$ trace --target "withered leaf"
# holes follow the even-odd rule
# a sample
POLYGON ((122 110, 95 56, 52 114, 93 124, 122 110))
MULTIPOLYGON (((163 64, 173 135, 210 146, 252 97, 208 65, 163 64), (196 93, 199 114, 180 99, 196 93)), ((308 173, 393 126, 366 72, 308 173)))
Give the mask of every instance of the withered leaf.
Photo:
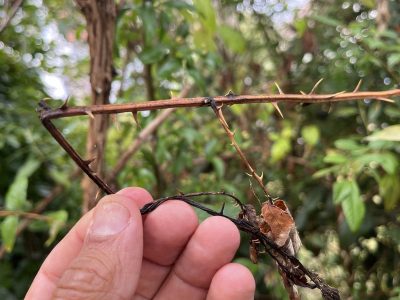
POLYGON ((261 228, 264 233, 270 235, 277 245, 282 247, 286 244, 288 249, 292 254, 296 254, 301 245, 301 242, 296 229, 294 220, 290 213, 290 212, 283 200, 276 200, 273 205, 267 202, 263 205, 261 213, 265 223, 261 228))

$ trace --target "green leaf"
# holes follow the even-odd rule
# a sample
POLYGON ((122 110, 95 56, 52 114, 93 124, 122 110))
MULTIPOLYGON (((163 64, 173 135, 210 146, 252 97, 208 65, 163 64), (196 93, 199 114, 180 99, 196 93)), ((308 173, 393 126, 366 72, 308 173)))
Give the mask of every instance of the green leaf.
POLYGON ((228 47, 230 49, 234 52, 237 53, 243 53, 246 48, 246 42, 241 33, 241 32, 238 31, 228 26, 224 25, 218 27, 218 32, 223 41, 228 47))
POLYGON ((207 158, 209 159, 213 158, 218 148, 218 141, 215 139, 211 139, 206 143, 204 151, 207 158))
POLYGON ((320 136, 320 132, 318 127, 314 125, 307 125, 309 126, 304 126, 301 131, 302 136, 306 144, 311 145, 309 146, 314 146, 318 143, 320 136))
POLYGON ((336 173, 340 170, 340 166, 335 165, 335 166, 330 167, 319 170, 312 175, 312 177, 316 179, 319 178, 326 176, 332 173, 336 173))
POLYGON ((373 153, 365 154, 361 156, 357 157, 355 161, 362 164, 363 165, 370 165, 368 164, 374 163, 379 165, 389 174, 394 174, 397 170, 399 164, 396 156, 390 152, 383 152, 379 153, 373 153))
POLYGON ((211 161, 216 173, 218 177, 219 178, 223 178, 225 171, 225 165, 222 159, 221 159, 217 157, 213 157, 211 161))
POLYGON ((164 64, 162 64, 157 73, 158 73, 159 77, 163 78, 167 78, 171 77, 172 74, 180 69, 181 65, 179 61, 175 59, 169 59, 171 60, 167 60, 164 64))
POLYGON ((336 19, 334 19, 330 17, 323 15, 312 15, 311 18, 318 22, 322 23, 322 24, 335 27, 343 25, 341 23, 341 22, 336 19))
POLYGON ((280 138, 282 139, 279 139, 272 145, 271 150, 271 162, 274 163, 279 161, 283 159, 291 150, 290 140, 280 138))
POLYGON ((196 47, 201 49, 205 51, 211 52, 216 50, 216 46, 214 40, 214 35, 200 26, 200 27, 197 28, 193 30, 192 34, 193 36, 193 40, 196 47))
POLYGON ((48 246, 54 241, 57 236, 59 232, 65 225, 68 218, 68 214, 67 211, 63 210, 58 210, 60 211, 56 211, 45 214, 49 217, 50 217, 49 226, 50 226, 49 233, 49 238, 46 240, 45 245, 48 246))
POLYGON ((194 11, 195 9, 193 6, 185 1, 177 0, 172 0, 164 3, 164 5, 172 8, 181 9, 179 10, 185 9, 190 11, 194 11))
POLYGON ((377 140, 384 141, 400 141, 400 125, 391 125, 393 126, 389 126, 366 137, 366 140, 371 141, 379 141, 377 140))
POLYGON ((370 9, 376 8, 375 7, 376 3, 375 0, 362 0, 361 2, 362 4, 370 9))
POLYGON ((347 190, 342 192, 343 199, 340 198, 343 211, 347 222, 351 231, 356 232, 360 227, 364 218, 365 212, 365 205, 360 196, 360 192, 357 183, 353 180, 348 181, 346 189, 350 189, 350 191, 347 190))
POLYGON ((338 139, 340 140, 336 140, 334 144, 336 148, 343 150, 347 150, 350 151, 363 149, 364 147, 352 139, 338 139))
POLYGON ((395 54, 391 54, 388 56, 387 63, 389 68, 393 68, 394 67, 400 63, 400 53, 393 53, 395 54))
POLYGON ((347 162, 348 160, 348 158, 344 155, 340 153, 337 151, 329 151, 327 155, 325 156, 323 160, 325 163, 338 164, 342 164, 347 162))
POLYGON ((216 16, 214 8, 211 0, 194 0, 193 3, 195 8, 199 13, 201 17, 201 21, 203 25, 207 28, 207 32, 208 31, 212 34, 215 32, 216 28, 216 16))
POLYGON ((18 225, 18 217, 14 216, 7 216, 3 221, 1 224, 1 233, 2 243, 4 247, 7 252, 11 252, 14 246, 16 238, 16 234, 18 225))
POLYGON ((21 166, 17 174, 9 188, 6 194, 5 199, 5 205, 6 209, 11 210, 25 210, 29 208, 30 204, 27 200, 27 195, 28 181, 29 177, 33 174, 40 164, 38 161, 30 157, 23 166, 21 166))
POLYGON ((158 45, 158 46, 151 48, 145 48, 139 55, 139 57, 144 64, 151 64, 155 63, 159 61, 168 53, 168 49, 164 46, 162 45, 158 45))
POLYGON ((396 175, 388 175, 384 176, 380 181, 379 179, 379 187, 380 195, 382 196, 385 210, 390 211, 396 208, 397 204, 400 200, 400 178, 398 174, 394 174, 396 175))
POLYGON ((346 180, 339 180, 341 181, 336 181, 333 186, 333 201, 335 204, 339 204, 349 197, 351 196, 353 186, 352 181, 346 180))
POLYGON ((152 44, 156 35, 156 31, 158 27, 157 25, 157 21, 154 9, 151 4, 150 2, 146 1, 144 3, 144 7, 139 10, 141 18, 143 22, 144 32, 145 41, 145 45, 147 45, 152 44))
POLYGON ((53 180, 57 183, 62 185, 65 187, 69 187, 71 183, 71 181, 68 174, 55 168, 52 168, 49 173, 49 174, 53 180))
POLYGON ((306 19, 298 19, 294 21, 293 25, 297 33, 298 38, 299 37, 302 37, 307 28, 307 23, 306 19))

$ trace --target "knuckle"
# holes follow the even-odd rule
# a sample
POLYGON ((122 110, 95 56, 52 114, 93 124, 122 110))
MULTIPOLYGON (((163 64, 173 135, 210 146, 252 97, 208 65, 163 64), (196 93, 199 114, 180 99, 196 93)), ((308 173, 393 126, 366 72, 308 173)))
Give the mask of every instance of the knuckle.
POLYGON ((112 261, 109 256, 98 250, 91 250, 86 253, 76 258, 62 276, 58 284, 53 299, 118 299, 122 298, 114 295, 110 298, 110 294, 114 293, 114 283, 118 280, 115 262, 112 261))

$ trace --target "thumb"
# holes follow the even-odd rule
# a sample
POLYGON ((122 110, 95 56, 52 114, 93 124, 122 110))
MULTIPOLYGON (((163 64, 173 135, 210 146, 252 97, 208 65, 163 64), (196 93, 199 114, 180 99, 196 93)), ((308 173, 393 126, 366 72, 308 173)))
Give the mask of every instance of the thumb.
POLYGON ((122 195, 115 194, 104 197, 94 209, 93 217, 83 244, 82 249, 78 256, 73 260, 60 279, 53 295, 54 299, 128 299, 134 295, 140 273, 143 249, 142 219, 138 208, 132 199, 122 195))

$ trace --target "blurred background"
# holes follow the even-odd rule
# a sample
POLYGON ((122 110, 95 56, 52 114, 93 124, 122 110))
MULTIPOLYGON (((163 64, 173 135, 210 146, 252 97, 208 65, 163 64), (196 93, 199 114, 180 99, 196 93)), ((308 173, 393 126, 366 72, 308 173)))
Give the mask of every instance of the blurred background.
MULTIPOLYGON (((223 1, 201 0, 108 1, 116 14, 109 19, 112 37, 109 54, 113 61, 99 74, 110 73, 102 103, 123 103, 167 99, 187 88, 189 97, 224 95, 230 90, 237 94, 278 93, 274 81, 287 93, 309 92, 319 79, 325 78, 315 93, 331 93, 353 90, 362 78, 361 91, 397 89, 400 81, 400 3, 394 0, 324 1, 317 0, 223 1)), ((320 105, 279 104, 285 118, 281 118, 271 104, 239 105, 223 108, 227 120, 236 133, 237 140, 257 171, 264 174, 264 179, 271 194, 285 200, 295 218, 303 244, 299 256, 304 265, 316 271, 333 286, 339 288, 344 299, 400 299, 400 101, 390 104, 367 99, 352 102, 320 105)), ((97 189, 87 181, 69 157, 42 126, 35 110, 40 99, 47 97, 49 106, 58 107, 69 97, 69 105, 91 105, 96 101, 90 81, 90 62, 93 44, 80 1, 0 0, 0 299, 22 299, 41 263, 53 247, 93 203, 97 189)), ((96 167, 115 189, 138 185, 149 190, 155 198, 185 192, 225 190, 250 203, 259 205, 251 190, 249 178, 211 108, 176 109, 163 119, 153 132, 144 136, 136 147, 138 135, 163 111, 139 113, 137 127, 131 113, 106 120, 106 126, 93 129, 88 117, 75 117, 55 121, 56 125, 83 157, 89 158, 91 151, 88 130, 104 137, 97 155, 96 167)), ((258 265, 253 265, 248 258, 248 239, 244 236, 235 260, 251 268, 257 282, 257 299, 288 299, 273 261, 264 255, 258 265)), ((300 290, 305 299, 321 299, 318 291, 300 290)), ((201 200, 216 209, 222 204, 217 197, 201 200)), ((239 212, 230 204, 227 212, 234 216, 239 212)), ((262 193, 253 182, 255 193, 263 200, 262 193)), ((199 212, 200 219, 207 217, 199 212)))

